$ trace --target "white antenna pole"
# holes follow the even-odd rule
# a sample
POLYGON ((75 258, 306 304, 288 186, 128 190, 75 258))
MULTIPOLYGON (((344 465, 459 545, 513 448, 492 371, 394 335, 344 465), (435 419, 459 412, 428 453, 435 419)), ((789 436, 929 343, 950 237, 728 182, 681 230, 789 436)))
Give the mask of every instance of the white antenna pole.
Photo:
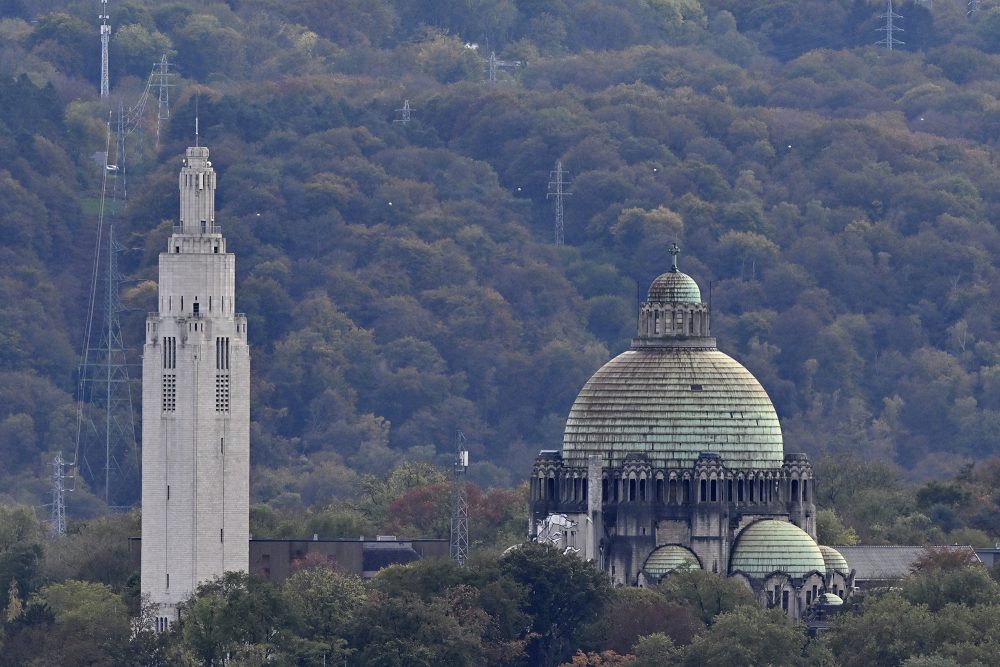
POLYGON ((101 22, 100 28, 101 48, 101 70, 100 97, 103 99, 109 97, 109 43, 111 28, 109 23, 110 17, 108 13, 108 0, 101 0, 101 10, 98 18, 101 22))

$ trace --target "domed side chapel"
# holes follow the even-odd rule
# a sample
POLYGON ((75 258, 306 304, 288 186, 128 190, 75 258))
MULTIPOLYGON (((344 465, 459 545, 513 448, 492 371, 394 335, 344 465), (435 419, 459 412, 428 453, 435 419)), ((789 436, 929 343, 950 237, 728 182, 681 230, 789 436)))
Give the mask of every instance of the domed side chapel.
POLYGON ((534 464, 531 484, 532 536, 599 563, 617 585, 654 585, 678 569, 693 567, 738 578, 747 584, 762 605, 781 606, 791 618, 800 619, 811 605, 844 597, 854 586, 846 560, 834 549, 817 545, 812 465, 804 453, 784 453, 780 423, 768 395, 749 371, 718 349, 710 331, 710 313, 696 282, 677 268, 677 244, 672 245, 673 267, 654 280, 638 313, 637 334, 628 350, 608 362, 586 382, 569 412, 561 451, 541 451, 534 464))

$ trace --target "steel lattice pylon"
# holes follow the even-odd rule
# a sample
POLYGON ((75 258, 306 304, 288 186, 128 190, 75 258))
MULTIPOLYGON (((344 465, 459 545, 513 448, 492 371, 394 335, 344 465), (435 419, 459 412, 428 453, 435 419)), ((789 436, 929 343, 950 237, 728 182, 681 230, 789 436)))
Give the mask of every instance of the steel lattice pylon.
POLYGON ((109 506, 132 506, 138 498, 137 452, 131 381, 120 324, 120 315, 124 309, 120 300, 119 290, 121 279, 118 269, 117 255, 123 249, 114 237, 114 223, 108 223, 107 228, 106 263, 107 269, 104 284, 104 310, 99 344, 88 350, 80 370, 81 393, 83 402, 78 461, 81 473, 95 492, 102 496, 109 506))
POLYGON ((450 556, 459 566, 464 566, 469 556, 468 516, 468 506, 465 494, 465 476, 468 466, 468 451, 464 448, 465 438, 460 431, 457 436, 456 456, 453 471, 453 510, 450 533, 450 556))

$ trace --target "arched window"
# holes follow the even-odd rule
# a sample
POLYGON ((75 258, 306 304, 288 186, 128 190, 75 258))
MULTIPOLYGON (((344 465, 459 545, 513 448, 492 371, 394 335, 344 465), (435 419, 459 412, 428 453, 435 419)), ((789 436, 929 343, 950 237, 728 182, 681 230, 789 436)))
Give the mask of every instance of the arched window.
POLYGON ((699 501, 704 503, 707 499, 707 480, 701 478, 700 483, 700 490, 699 501))
POLYGON ((739 479, 737 483, 737 502, 744 502, 744 479, 739 479))
POLYGON ((551 499, 555 499, 555 479, 552 477, 547 477, 547 498, 551 499))
POLYGON ((656 502, 662 503, 664 499, 663 493, 664 489, 664 480, 661 478, 656 478, 656 502))
POLYGON ((802 480, 802 499, 805 503, 809 500, 808 493, 808 480, 802 480))
POLYGON ((629 501, 636 501, 636 479, 629 479, 628 498, 629 501))
POLYGON ((791 499, 793 502, 799 500, 799 484, 798 480, 793 479, 791 482, 791 499))
POLYGON ((683 479, 683 486, 682 488, 683 494, 682 502, 686 504, 690 503, 691 499, 691 483, 690 479, 683 479))
POLYGON ((715 503, 718 499, 718 483, 716 479, 712 479, 710 482, 710 500, 715 503))
POLYGON ((603 477, 602 482, 602 495, 601 499, 603 503, 609 502, 608 501, 609 490, 608 485, 608 479, 603 477))
POLYGON ((752 479, 748 480, 749 494, 749 502, 754 503, 755 501, 755 481, 752 479))
POLYGON ((647 487, 646 480, 647 479, 643 478, 639 480, 639 500, 643 501, 647 501, 647 487))
POLYGON ((670 478, 668 485, 668 503, 672 504, 676 504, 678 500, 677 489, 677 478, 670 478))

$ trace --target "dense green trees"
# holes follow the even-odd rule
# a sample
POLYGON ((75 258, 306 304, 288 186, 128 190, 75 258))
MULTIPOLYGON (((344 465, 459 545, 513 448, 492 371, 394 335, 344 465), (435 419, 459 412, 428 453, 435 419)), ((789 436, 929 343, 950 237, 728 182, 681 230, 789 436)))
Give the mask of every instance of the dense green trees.
MULTIPOLYGON (((354 496, 358 474, 388 472, 402 461, 446 463, 458 428, 470 439, 473 479, 486 486, 512 484, 523 477, 536 450, 555 447, 571 400, 594 368, 629 344, 636 296, 667 263, 664 246, 675 239, 685 248, 681 264, 701 282, 721 344, 760 377, 781 414, 788 450, 882 458, 917 476, 957 474, 964 463, 1000 454, 996 329, 997 169, 991 157, 996 127, 990 9, 969 17, 949 6, 905 5, 909 44, 890 55, 867 47, 878 7, 866 2, 736 4, 719 0, 434 3, 388 0, 365 3, 153 3, 135 0, 113 7, 113 86, 127 101, 138 96, 141 79, 160 52, 175 53, 181 75, 158 153, 147 117, 129 166, 129 205, 118 227, 131 250, 121 257, 128 279, 150 281, 174 211, 176 157, 191 138, 196 105, 220 175, 219 218, 239 259, 240 309, 248 313, 254 350, 253 443, 255 500, 281 508, 324 507, 354 496), (567 247, 553 248, 545 182, 557 158, 569 169, 574 194, 566 202, 567 247), (501 72, 501 85, 483 85, 486 48, 523 65, 501 72), (403 99, 410 99, 415 118, 406 125, 391 122, 403 99)), ((0 451, 5 455, 0 490, 8 500, 42 503, 46 458, 72 446, 76 358, 85 320, 99 176, 92 154, 103 149, 106 112, 95 99, 96 57, 84 2, 48 2, 34 24, 13 4, 0 24, 6 76, 0 94, 0 145, 10 157, 0 175, 0 451)), ((836 505, 840 518, 867 540, 934 540, 971 527, 978 542, 1000 532, 976 501, 926 500, 870 488, 861 497, 866 510, 836 505), (878 496, 904 518, 876 514, 878 496)), ((126 335, 136 351, 153 285, 127 294, 126 335)), ((367 521, 339 510, 321 521, 363 529, 367 521)), ((70 509, 81 517, 96 511, 95 501, 81 491, 70 509)), ((434 519, 412 516, 408 525, 434 526, 434 519)))

